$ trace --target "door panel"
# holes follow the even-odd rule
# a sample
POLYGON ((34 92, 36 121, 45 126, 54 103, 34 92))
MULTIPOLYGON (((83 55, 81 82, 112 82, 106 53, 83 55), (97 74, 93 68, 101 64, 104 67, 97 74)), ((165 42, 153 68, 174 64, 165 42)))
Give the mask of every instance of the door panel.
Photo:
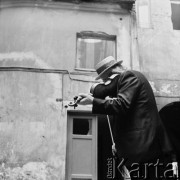
POLYGON ((73 139, 72 146, 72 150, 73 154, 72 159, 72 174, 85 174, 92 175, 92 165, 93 159, 92 155, 93 151, 93 144, 92 139, 81 139, 75 138, 77 139, 73 139))
POLYGON ((88 115, 77 113, 73 114, 69 114, 68 116, 67 129, 68 134, 67 135, 67 152, 66 171, 66 179, 69 180, 97 180, 97 120, 96 116, 92 115, 88 115))

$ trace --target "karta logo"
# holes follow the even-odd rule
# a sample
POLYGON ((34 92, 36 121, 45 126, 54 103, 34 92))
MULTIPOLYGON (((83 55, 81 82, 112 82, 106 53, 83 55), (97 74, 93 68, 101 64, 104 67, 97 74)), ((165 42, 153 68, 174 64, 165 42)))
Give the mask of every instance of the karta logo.
POLYGON ((178 179, 178 164, 177 162, 169 163, 162 163, 158 158, 155 163, 140 163, 142 164, 136 163, 132 163, 130 167, 128 167, 128 171, 125 165, 127 160, 128 159, 122 159, 117 168, 123 178, 127 179, 131 177, 134 179, 146 179, 150 176, 149 175, 154 177, 156 179, 178 179))
POLYGON ((114 179, 116 174, 115 173, 116 168, 115 159, 111 157, 112 158, 107 158, 107 172, 106 177, 109 179, 114 179))

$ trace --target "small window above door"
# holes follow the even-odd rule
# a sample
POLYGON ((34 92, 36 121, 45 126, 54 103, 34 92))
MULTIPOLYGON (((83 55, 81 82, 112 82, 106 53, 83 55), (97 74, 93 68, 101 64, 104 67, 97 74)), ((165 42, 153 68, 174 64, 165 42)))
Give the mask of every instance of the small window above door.
POLYGON ((92 119, 82 118, 74 118, 73 121, 73 134, 80 135, 92 135, 92 119))
POLYGON ((77 33, 77 44, 76 63, 76 67, 75 65, 76 70, 84 70, 95 71, 95 67, 97 63, 108 56, 114 56, 116 59, 116 36, 114 35, 110 35, 103 32, 83 31, 84 32, 77 33))

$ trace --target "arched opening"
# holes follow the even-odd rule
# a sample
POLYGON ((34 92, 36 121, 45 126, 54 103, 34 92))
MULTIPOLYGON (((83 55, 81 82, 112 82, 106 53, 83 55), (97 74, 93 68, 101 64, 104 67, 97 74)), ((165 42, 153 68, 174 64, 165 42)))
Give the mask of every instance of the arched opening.
POLYGON ((159 112, 162 120, 164 124, 168 134, 173 146, 178 158, 178 162, 180 159, 180 101, 176 101, 178 102, 173 102, 168 104, 162 108, 159 112))

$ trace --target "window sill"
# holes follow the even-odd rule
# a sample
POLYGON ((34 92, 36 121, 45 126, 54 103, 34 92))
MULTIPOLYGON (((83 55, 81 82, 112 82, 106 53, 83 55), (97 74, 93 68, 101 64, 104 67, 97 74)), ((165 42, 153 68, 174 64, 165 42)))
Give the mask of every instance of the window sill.
POLYGON ((82 68, 75 68, 76 71, 91 72, 96 72, 95 69, 82 68))

